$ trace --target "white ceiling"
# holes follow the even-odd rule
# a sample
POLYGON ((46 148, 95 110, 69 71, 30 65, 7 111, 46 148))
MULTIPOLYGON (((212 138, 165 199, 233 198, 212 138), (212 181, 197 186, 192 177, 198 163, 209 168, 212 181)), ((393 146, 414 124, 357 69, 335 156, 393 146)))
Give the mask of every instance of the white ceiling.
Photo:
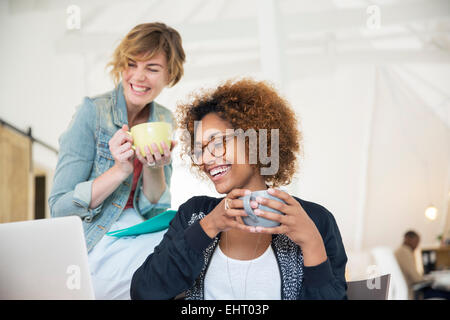
MULTIPOLYGON (((431 107, 449 126, 450 92, 448 85, 430 76, 440 69, 448 71, 450 64, 450 0, 442 0, 279 0, 134 0, 130 1, 108 0, 77 0, 81 13, 81 30, 68 30, 54 40, 56 51, 60 54, 81 54, 104 65, 104 58, 127 31, 140 22, 162 21, 176 28, 181 33, 188 60, 186 68, 196 72, 185 72, 193 80, 203 78, 213 73, 219 74, 224 77, 240 72, 249 73, 262 69, 261 48, 267 31, 276 28, 279 41, 278 56, 286 67, 283 71, 288 82, 299 76, 297 70, 332 70, 334 65, 351 64, 401 64, 409 66, 402 73, 424 92, 430 92, 431 107), (371 17, 368 7, 376 4, 380 14, 380 28, 371 30, 366 23, 371 17), (426 64, 429 68, 413 67, 426 64), (267 9, 271 4, 275 10, 267 9)), ((62 12, 75 2, 69 0, 9 0, 7 13, 11 16, 35 12, 62 12)))

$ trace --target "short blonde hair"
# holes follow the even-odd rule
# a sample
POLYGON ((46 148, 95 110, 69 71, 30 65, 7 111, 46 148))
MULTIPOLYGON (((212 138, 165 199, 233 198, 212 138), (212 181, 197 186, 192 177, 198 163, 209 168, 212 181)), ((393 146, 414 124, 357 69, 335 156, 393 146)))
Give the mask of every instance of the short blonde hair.
POLYGON ((180 34, 174 29, 160 22, 140 24, 134 27, 124 38, 115 50, 113 54, 112 59, 107 65, 112 67, 110 73, 116 86, 120 83, 121 74, 128 66, 128 60, 143 61, 150 59, 155 55, 161 53, 165 54, 167 61, 169 80, 169 86, 174 86, 182 77, 184 72, 183 65, 185 61, 185 54, 182 45, 182 40, 180 34))

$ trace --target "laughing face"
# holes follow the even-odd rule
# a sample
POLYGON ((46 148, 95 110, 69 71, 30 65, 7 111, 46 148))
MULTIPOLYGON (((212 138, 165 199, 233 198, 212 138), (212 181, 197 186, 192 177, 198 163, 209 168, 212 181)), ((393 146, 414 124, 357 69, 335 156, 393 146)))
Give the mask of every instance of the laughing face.
POLYGON ((195 146, 196 149, 203 148, 201 168, 214 184, 218 193, 225 194, 236 188, 244 188, 252 190, 257 190, 266 189, 265 181, 256 169, 248 163, 248 156, 245 152, 245 143, 240 143, 233 137, 235 143, 231 143, 226 131, 232 129, 229 123, 221 118, 215 113, 210 113, 202 118, 202 126, 197 128, 195 146), (245 162, 238 161, 243 154, 245 154, 245 162), (221 151, 224 144, 226 147, 223 153, 221 151), (216 154, 210 150, 219 150, 216 154), (204 147, 209 144, 210 147, 204 147), (219 137, 227 137, 225 138, 217 138, 219 137))
POLYGON ((151 59, 144 61, 136 61, 129 59, 127 68, 122 73, 122 82, 124 90, 124 94, 127 106, 131 108, 140 109, 154 100, 167 85, 169 76, 168 74, 167 61, 166 56, 160 53, 155 55, 151 59))

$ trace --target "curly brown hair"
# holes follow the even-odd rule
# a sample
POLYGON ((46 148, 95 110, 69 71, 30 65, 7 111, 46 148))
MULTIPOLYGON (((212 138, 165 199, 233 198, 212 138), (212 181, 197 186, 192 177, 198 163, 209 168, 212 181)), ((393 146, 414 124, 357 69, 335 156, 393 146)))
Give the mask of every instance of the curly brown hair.
MULTIPOLYGON (((235 81, 230 79, 214 89, 201 90, 192 94, 192 101, 188 103, 182 103, 177 106, 176 116, 178 121, 178 128, 187 129, 190 135, 181 135, 180 138, 182 147, 181 158, 191 154, 194 144, 194 122, 199 121, 209 113, 215 113, 224 120, 230 123, 233 129, 241 129, 245 131, 249 129, 267 129, 268 137, 267 150, 271 150, 271 129, 279 129, 279 170, 273 175, 265 175, 265 182, 271 186, 276 187, 290 183, 297 167, 297 157, 301 148, 302 135, 297 126, 297 121, 295 113, 286 99, 282 98, 270 84, 264 81, 258 81, 248 78, 235 81)), ((265 166, 258 161, 254 166, 259 169, 265 166)), ((193 162, 190 168, 199 168, 193 162)), ((200 169, 199 175, 203 175, 200 169)))

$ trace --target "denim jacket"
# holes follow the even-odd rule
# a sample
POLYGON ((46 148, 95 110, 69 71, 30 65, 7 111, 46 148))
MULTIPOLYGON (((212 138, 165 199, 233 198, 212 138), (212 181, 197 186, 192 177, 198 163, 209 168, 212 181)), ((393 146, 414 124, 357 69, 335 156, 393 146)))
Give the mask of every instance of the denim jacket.
MULTIPOLYGON (((92 249, 120 216, 128 200, 131 190, 133 174, 123 181, 117 189, 96 208, 90 210, 91 194, 93 180, 102 174, 114 165, 114 160, 110 152, 108 143, 117 130, 121 128, 123 124, 128 124, 126 104, 121 83, 115 89, 107 93, 91 98, 86 97, 83 102, 78 108, 67 129, 59 138, 60 150, 54 177, 52 190, 48 201, 52 218, 73 215, 79 216, 82 220, 88 251, 92 249)), ((133 206, 138 213, 146 219, 151 218, 171 207, 170 182, 172 171, 172 164, 164 166, 166 189, 157 203, 153 204, 148 200, 142 191, 142 172, 139 178, 133 201, 133 206)), ((174 126, 173 117, 171 111, 155 102, 152 103, 148 122, 160 121, 169 122, 174 126)))

